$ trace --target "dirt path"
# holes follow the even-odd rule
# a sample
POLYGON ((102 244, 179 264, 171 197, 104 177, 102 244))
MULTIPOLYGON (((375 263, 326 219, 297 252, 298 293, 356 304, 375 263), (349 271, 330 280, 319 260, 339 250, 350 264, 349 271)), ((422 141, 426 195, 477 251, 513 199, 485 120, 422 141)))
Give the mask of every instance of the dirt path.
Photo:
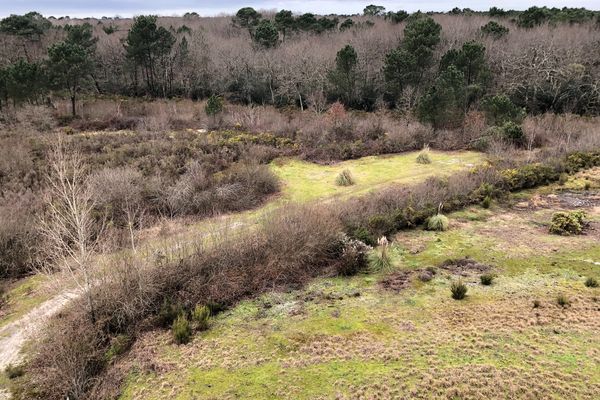
POLYGON ((58 295, 46 301, 26 314, 18 320, 0 328, 0 371, 3 371, 10 364, 15 364, 19 362, 21 358, 20 352, 25 342, 36 332, 42 327, 46 320, 57 312, 68 302, 77 296, 75 292, 66 292, 58 295))

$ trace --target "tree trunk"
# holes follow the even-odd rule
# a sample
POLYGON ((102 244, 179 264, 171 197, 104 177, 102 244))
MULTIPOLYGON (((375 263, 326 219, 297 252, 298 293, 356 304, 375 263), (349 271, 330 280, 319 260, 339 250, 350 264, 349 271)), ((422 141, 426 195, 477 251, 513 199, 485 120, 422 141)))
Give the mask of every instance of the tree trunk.
POLYGON ((74 94, 71 97, 71 101, 72 115, 74 118, 77 114, 76 113, 76 96, 74 94))

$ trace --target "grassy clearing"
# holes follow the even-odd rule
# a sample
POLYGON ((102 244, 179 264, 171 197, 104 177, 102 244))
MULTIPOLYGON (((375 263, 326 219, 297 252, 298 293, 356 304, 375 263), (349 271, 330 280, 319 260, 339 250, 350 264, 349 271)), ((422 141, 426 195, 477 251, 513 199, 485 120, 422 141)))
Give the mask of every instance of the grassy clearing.
POLYGON ((284 183, 282 198, 294 202, 303 202, 332 197, 358 195, 391 183, 401 183, 412 184, 423 180, 432 175, 449 175, 457 171, 477 164, 482 161, 482 154, 473 152, 443 152, 429 151, 433 163, 425 165, 418 164, 415 160, 419 152, 413 152, 396 155, 367 157, 356 160, 345 161, 331 165, 320 165, 298 160, 281 160, 272 164, 271 168, 284 183), (356 185, 341 187, 335 184, 336 177, 346 169, 352 172, 356 185))
MULTIPOLYGON (((448 258, 470 256, 479 262, 492 265, 496 278, 491 286, 480 285, 480 274, 472 273, 461 277, 469 289, 467 297, 460 302, 450 299, 450 285, 457 277, 453 272, 441 271, 428 283, 413 279, 405 290, 398 292, 383 289, 378 283, 384 273, 346 278, 319 279, 304 290, 282 293, 271 293, 240 305, 216 317, 210 330, 196 336, 190 345, 174 346, 168 332, 154 332, 143 338, 139 349, 129 357, 134 367, 125 388, 122 399, 223 399, 406 398, 425 399, 524 398, 573 399, 596 398, 600 396, 600 338, 597 334, 600 324, 597 313, 600 289, 584 287, 584 276, 599 274, 595 262, 600 262, 600 246, 594 233, 578 237, 558 237, 550 235, 545 225, 554 211, 564 208, 549 189, 529 193, 528 200, 537 204, 528 209, 495 207, 487 211, 478 207, 449 215, 452 227, 446 232, 413 231, 400 233, 393 244, 392 263, 395 271, 408 271, 437 265, 448 258), (569 307, 561 307, 555 302, 559 293, 564 293, 572 303, 569 307), (151 369, 144 365, 148 349, 156 353, 151 369)), ((600 216, 600 208, 592 205, 585 210, 595 218, 600 216)))

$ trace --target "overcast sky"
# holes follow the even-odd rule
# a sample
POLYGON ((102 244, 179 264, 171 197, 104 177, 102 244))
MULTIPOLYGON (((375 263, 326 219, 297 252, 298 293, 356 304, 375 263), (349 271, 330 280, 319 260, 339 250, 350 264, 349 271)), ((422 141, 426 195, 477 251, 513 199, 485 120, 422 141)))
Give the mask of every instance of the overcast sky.
MULTIPOLYGON (((233 13, 242 7, 249 6, 259 9, 287 9, 297 12, 312 12, 320 14, 336 13, 341 14, 360 13, 366 5, 372 4, 368 1, 344 0, 261 0, 257 1, 247 0, 62 0, 0 0, 0 16, 4 17, 11 14, 21 14, 34 10, 40 12, 46 16, 97 17, 118 15, 124 17, 141 14, 180 15, 189 11, 194 11, 204 16, 217 15, 223 13, 233 13)), ((524 9, 533 5, 555 7, 585 7, 589 9, 600 9, 600 0, 498 0, 494 1, 478 0, 463 1, 453 0, 405 0, 403 1, 374 1, 375 4, 384 6, 389 10, 403 9, 410 12, 418 10, 427 11, 446 11, 456 6, 463 8, 467 7, 477 10, 485 10, 494 5, 506 9, 524 9)))

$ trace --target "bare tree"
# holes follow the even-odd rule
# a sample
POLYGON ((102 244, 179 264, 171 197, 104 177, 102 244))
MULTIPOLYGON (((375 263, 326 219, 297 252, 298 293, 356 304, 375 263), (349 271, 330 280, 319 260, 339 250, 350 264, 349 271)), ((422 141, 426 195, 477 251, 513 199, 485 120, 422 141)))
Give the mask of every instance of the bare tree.
POLYGON ((94 204, 86 183, 86 172, 81 156, 75 151, 67 151, 60 135, 49 155, 48 190, 46 196, 46 211, 40 222, 41 232, 45 238, 49 257, 53 262, 48 266, 44 268, 46 273, 56 271, 68 273, 86 300, 91 321, 95 323, 96 317, 92 287, 94 279, 94 256, 102 229, 93 216, 94 204))

